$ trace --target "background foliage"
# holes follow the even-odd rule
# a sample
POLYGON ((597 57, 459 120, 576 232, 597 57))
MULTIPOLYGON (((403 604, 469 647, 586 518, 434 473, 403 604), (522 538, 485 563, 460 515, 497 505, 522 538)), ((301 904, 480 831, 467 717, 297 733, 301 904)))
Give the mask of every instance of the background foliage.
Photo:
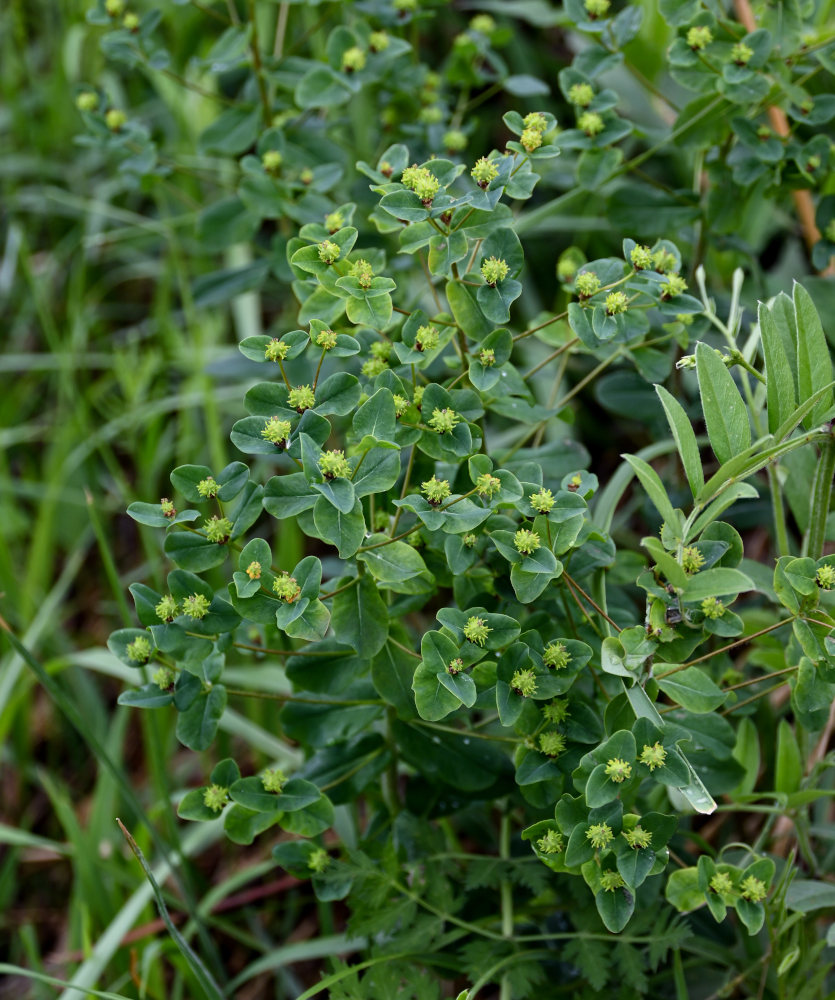
MULTIPOLYGON (((387 3, 138 4, 130 9, 13 2, 2 10, 4 246, 0 282, 7 327, 2 408, 2 616, 24 645, 6 646, 0 677, 4 772, 2 917, 12 972, 13 995, 56 996, 48 977, 122 996, 300 996, 323 975, 331 996, 452 995, 467 986, 521 998, 546 989, 592 995, 825 997, 832 986, 819 916, 832 904, 829 600, 814 561, 831 535, 825 443, 796 446, 832 416, 827 336, 813 316, 832 317, 832 183, 831 4, 617 4, 596 19, 579 3, 387 3), (287 506, 284 487, 259 529, 272 548, 229 553, 240 577, 255 557, 291 572, 315 608, 306 629, 240 604, 248 623, 210 656, 179 651, 178 707, 138 713, 132 704, 172 701, 126 651, 138 625, 152 624, 161 594, 222 596, 203 634, 231 630, 223 547, 175 527, 166 537, 121 515, 133 500, 138 521, 165 526, 158 497, 212 513, 195 484, 251 453, 251 473, 228 487, 234 542, 260 514, 260 485, 290 468, 260 437, 266 416, 291 419, 274 365, 259 396, 263 353, 274 335, 291 344, 286 373, 293 385, 315 381, 319 357, 307 338, 332 325, 345 337, 325 365, 316 409, 336 426, 332 447, 382 452, 363 507, 367 528, 421 533, 353 558, 363 538, 323 522, 356 509, 317 468, 325 428, 309 414, 297 456, 314 515, 287 506), (664 877, 626 871, 640 852, 590 856, 586 826, 609 820, 623 799, 672 855, 664 877), (573 722, 558 729, 569 748, 553 762, 524 740, 541 737, 541 714, 511 686, 530 661, 543 695, 570 695, 573 722), (390 423, 388 403, 418 372, 434 407, 464 413, 455 439, 390 423), (436 156, 439 180, 452 185, 454 238, 433 228, 424 205, 386 173, 436 156), (588 260, 604 286, 620 280, 653 309, 614 316, 579 305, 573 280, 588 260), (444 669, 460 646, 470 667, 482 654, 460 631, 478 611, 509 647, 495 674, 444 669), (683 539, 676 510, 741 476, 721 525, 683 539), (659 279, 631 273, 633 242, 673 253, 689 291, 665 303, 659 279), (317 245, 330 236, 373 264, 375 296, 320 262, 317 245), (642 747, 662 742, 673 760, 677 739, 707 790, 673 772, 662 785, 636 762, 642 747), (499 468, 502 490, 436 512, 418 490, 435 473, 461 495, 499 468), (342 652, 317 673, 288 651, 317 636, 327 613, 342 652), (475 160, 516 142, 489 195, 467 178, 475 160), (293 773, 279 814, 251 776, 276 765, 293 773), (390 444, 416 455, 410 494, 386 476, 390 444), (635 723, 637 688, 670 710, 663 732, 635 723), (527 159, 521 117, 540 110, 549 139, 527 159), (553 489, 558 515, 531 522, 528 485, 553 489), (533 567, 513 545, 520 526, 550 540, 533 567), (418 311, 440 322, 439 349, 414 350, 418 311), (541 662, 546 643, 559 639, 573 658, 567 680, 541 662), (120 815, 147 856, 158 889, 141 872, 113 820, 120 815), (627 760, 645 782, 619 788, 604 774, 610 759, 627 760), (511 273, 490 290, 479 273, 482 257, 507 259, 511 273), (209 784, 233 789, 222 823, 203 800, 209 784), (747 595, 718 619, 704 618, 701 600, 747 595), (739 896, 749 874, 770 886, 766 906, 739 896), (678 589, 690 629, 675 620, 664 583, 678 589), (276 640, 287 669, 268 668, 260 648, 276 640), (330 851, 330 866, 309 880, 317 844, 330 851), (686 573, 684 549, 695 540, 704 568, 686 573), (726 898, 708 886, 723 871, 736 881, 726 898), (563 851, 542 851, 540 838, 560 828, 563 851), (694 50, 691 28, 710 28, 711 42, 694 50), (737 380, 702 342, 729 353, 737 380), (607 891, 598 880, 608 870, 628 883, 607 891), (501 503, 487 537, 477 519, 501 503), (758 642, 715 652, 757 631, 758 642), (172 914, 156 923, 154 895, 172 914), (488 334, 495 365, 479 360, 488 334), (460 540, 478 528, 474 551, 460 540)), ((233 583, 232 601, 251 601, 245 579, 233 583)), ((435 224, 445 228, 443 193, 434 199, 435 224)))

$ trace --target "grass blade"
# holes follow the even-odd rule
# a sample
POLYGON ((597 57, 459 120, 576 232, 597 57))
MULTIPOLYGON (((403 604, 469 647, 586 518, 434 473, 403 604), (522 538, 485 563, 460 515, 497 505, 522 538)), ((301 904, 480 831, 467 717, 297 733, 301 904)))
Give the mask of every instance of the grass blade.
POLYGON ((117 823, 142 868, 149 883, 161 917, 167 929, 209 1000, 224 1000, 224 994, 196 953, 191 948, 171 919, 161 892, 151 869, 137 843, 121 821, 117 818, 117 823))

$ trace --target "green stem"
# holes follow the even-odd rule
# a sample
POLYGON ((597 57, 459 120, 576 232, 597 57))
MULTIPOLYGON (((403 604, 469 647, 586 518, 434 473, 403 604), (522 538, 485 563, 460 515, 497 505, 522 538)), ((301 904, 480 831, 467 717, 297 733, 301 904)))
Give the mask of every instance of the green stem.
POLYGON ((824 546, 826 522, 828 517, 832 486, 835 473, 835 438, 831 437, 822 444, 811 499, 809 528, 804 542, 802 555, 816 559, 820 558, 824 546))
POLYGON ((770 465, 767 470, 767 475, 771 497, 778 557, 790 555, 790 547, 786 519, 785 506, 776 465, 770 465))
MULTIPOLYGON (((513 907, 512 884, 509 878, 502 878, 500 887, 502 934, 506 939, 512 939, 514 923, 513 907)), ((504 860, 510 860, 510 825, 509 804, 505 801, 500 822, 499 847, 500 857, 504 860)), ((505 974, 501 978, 500 995, 500 1000, 511 1000, 511 981, 509 975, 505 974)))
POLYGON ((250 48, 261 100, 263 118, 266 127, 271 126, 272 114, 269 96, 267 90, 262 61, 260 52, 255 0, 249 0, 248 6, 249 18, 252 27, 250 48))
POLYGON ((396 718, 396 713, 394 707, 389 705, 386 710, 386 739, 390 754, 390 759, 386 774, 386 782, 389 804, 389 808, 392 819, 399 813, 400 809, 398 770, 398 757, 397 742, 394 732, 394 722, 396 718))

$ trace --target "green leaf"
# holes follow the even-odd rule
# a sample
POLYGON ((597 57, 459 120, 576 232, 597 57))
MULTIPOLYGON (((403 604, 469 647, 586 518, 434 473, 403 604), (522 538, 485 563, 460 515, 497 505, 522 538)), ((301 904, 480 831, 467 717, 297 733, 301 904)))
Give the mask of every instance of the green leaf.
POLYGON ((295 104, 302 109, 337 107, 347 102, 351 98, 353 91, 344 77, 326 65, 320 65, 308 71, 299 81, 295 89, 294 98, 295 104))
POLYGON ((368 550, 358 553, 357 558, 366 564, 371 575, 384 587, 399 593, 421 593, 431 590, 435 578, 429 572, 422 556, 414 548, 403 541, 397 541, 378 544, 387 540, 387 536, 380 534, 372 534, 367 540, 368 550))
POLYGON ((168 533, 165 539, 164 548, 165 553, 176 565, 185 570, 192 572, 199 573, 219 565, 225 561, 227 554, 227 547, 223 544, 209 542, 204 536, 182 531, 168 533))
POLYGON ((719 567, 701 571, 690 578, 683 590, 681 597, 683 602, 700 602, 708 597, 713 596, 719 597, 729 595, 734 595, 756 589, 754 583, 747 575, 736 569, 725 567, 719 567))
POLYGON ((697 372, 703 412, 711 446, 718 460, 723 463, 748 448, 751 442, 749 421, 746 407, 729 371, 715 351, 702 342, 696 346, 697 372))
POLYGON ((522 284, 509 277, 493 286, 483 284, 478 287, 476 293, 476 301, 483 315, 491 322, 495 324, 503 324, 509 320, 511 304, 522 294, 522 284))
POLYGON ((266 511, 278 519, 290 517, 295 517, 300 513, 313 507, 317 500, 317 495, 302 472, 273 476, 265 486, 263 505, 266 511))
MULTIPOLYGON (((803 286, 795 282, 793 292, 793 298, 797 331, 797 358, 798 402, 802 404, 816 393, 824 389, 832 379, 832 366, 829 349, 819 316, 810 295, 803 286)), ((831 390, 823 392, 815 407, 804 419, 804 426, 810 428, 820 423, 827 412, 833 405, 833 394, 831 390)))
POLYGON ((359 655, 365 659, 372 659, 385 645, 388 635, 388 612, 374 581, 370 576, 364 574, 356 585, 350 587, 334 597, 331 623, 337 639, 356 650, 359 655))
POLYGON ((666 899, 680 912, 689 912, 698 908, 704 904, 705 900, 704 894, 699 885, 698 872, 696 866, 675 870, 669 875, 665 892, 666 899))
POLYGON ((161 690, 157 684, 149 683, 139 688, 131 689, 122 692, 117 699, 118 704, 143 709, 153 709, 167 706, 173 703, 173 694, 168 691, 161 690))
POLYGON ((694 430, 685 410, 678 401, 662 385, 656 385, 655 388, 663 406, 694 498, 705 484, 701 460, 694 430))
POLYGON ((820 909, 829 909, 835 907, 835 885, 820 881, 809 879, 796 879, 789 885, 786 895, 786 904, 789 909, 795 912, 807 913, 820 909))
POLYGON ((359 439, 371 438, 376 442, 395 442, 396 420, 394 401, 392 392, 385 388, 380 388, 361 405, 355 412, 352 422, 353 431, 359 439))
POLYGON ((348 514, 341 512, 324 498, 320 496, 313 507, 313 516, 315 527, 324 540, 336 546, 341 559, 348 559, 354 555, 362 543, 365 536, 366 528, 361 502, 358 498, 354 507, 348 514))
POLYGON ((664 521, 670 527, 677 525, 677 518, 674 509, 660 478, 653 468, 646 462, 634 455, 624 454, 622 456, 632 468, 664 521))
POLYGON ((330 614, 324 604, 318 600, 310 600, 299 615, 283 626, 283 630, 287 636, 313 642, 323 638, 330 624, 330 614))
POLYGON ((213 742, 220 719, 226 707, 227 696, 225 686, 215 685, 206 693, 201 693, 189 707, 178 715, 176 730, 177 739, 190 749, 197 751, 206 750, 213 742))
POLYGON ((760 303, 758 309, 759 324, 765 362, 765 372, 767 383, 767 403, 768 429, 772 433, 791 416, 796 405, 794 374, 771 309, 760 303))
POLYGON ((281 793, 269 792, 265 790, 260 777, 254 776, 239 779, 232 783, 229 792, 231 799, 245 808, 256 812, 279 813, 288 813, 302 809, 319 799, 321 794, 317 786, 308 781, 292 777, 285 785, 281 793))
POLYGON ((356 498, 353 483, 348 479, 340 477, 311 484, 313 490, 319 493, 341 513, 348 514, 354 509, 356 498))
POLYGON ((775 761, 775 790, 781 793, 790 794, 798 790, 803 776, 803 765, 800 751, 793 728, 785 719, 781 719, 778 725, 776 754, 775 761))
POLYGON ((619 888, 612 891, 601 890, 595 896, 595 902, 601 919, 608 930, 613 933, 619 933, 626 925, 634 912, 635 904, 634 893, 626 888, 619 888))
POLYGON ((262 126, 260 110, 240 107, 225 109, 201 134, 198 141, 201 152, 234 155, 242 153, 253 145, 262 126))
POLYGON ((346 313, 349 321, 357 325, 365 325, 381 331, 387 328, 391 320, 393 309, 391 297, 387 292, 380 295, 364 298, 349 298, 346 304, 346 313))
POLYGON ((371 675, 374 686, 381 697, 395 708, 399 718, 408 720, 415 717, 414 697, 412 690, 412 681, 415 669, 416 660, 405 651, 388 640, 372 662, 371 675))
MULTIPOLYGON (((667 676, 657 678, 658 687, 675 702, 687 710, 696 714, 702 714, 711 712, 724 702, 727 696, 700 667, 689 667, 667 676)), ((667 665, 658 664, 661 673, 667 665)))
POLYGON ((342 415, 352 412, 359 402, 361 394, 361 389, 357 378, 345 372, 336 372, 321 383, 317 388, 315 396, 316 400, 315 412, 321 415, 333 414, 342 415))

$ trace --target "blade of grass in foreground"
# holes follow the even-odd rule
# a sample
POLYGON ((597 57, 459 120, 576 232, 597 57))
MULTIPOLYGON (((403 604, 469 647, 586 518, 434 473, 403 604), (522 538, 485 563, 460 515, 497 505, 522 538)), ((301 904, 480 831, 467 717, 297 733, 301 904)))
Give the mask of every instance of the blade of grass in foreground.
MULTIPOLYGON (((68 987, 67 983, 60 979, 12 965, 0 963, 0 974, 4 975, 21 977, 30 979, 56 987, 68 987)), ((70 988, 86 996, 101 998, 101 1000, 131 1000, 123 995, 105 991, 100 991, 80 986, 70 988)))
POLYGON ((116 821, 132 851, 141 865, 150 885, 161 917, 169 933, 197 979, 209 1000, 225 1000, 222 991, 202 962, 186 941, 171 919, 160 889, 148 864, 139 846, 118 817, 116 821))

